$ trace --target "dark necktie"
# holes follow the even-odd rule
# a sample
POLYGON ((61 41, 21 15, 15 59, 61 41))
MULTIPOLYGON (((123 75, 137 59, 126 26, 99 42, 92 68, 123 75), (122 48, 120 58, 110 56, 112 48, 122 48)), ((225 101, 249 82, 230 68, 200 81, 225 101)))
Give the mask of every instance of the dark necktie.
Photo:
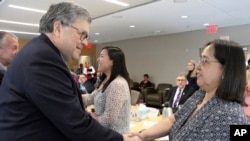
POLYGON ((180 99, 181 97, 182 91, 183 90, 179 88, 179 92, 176 99, 174 103, 174 107, 177 107, 180 99))

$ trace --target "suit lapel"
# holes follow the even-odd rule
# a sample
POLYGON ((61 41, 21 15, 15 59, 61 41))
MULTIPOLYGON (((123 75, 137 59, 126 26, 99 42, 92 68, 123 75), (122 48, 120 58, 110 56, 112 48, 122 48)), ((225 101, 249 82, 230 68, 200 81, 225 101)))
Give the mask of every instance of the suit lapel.
POLYGON ((188 92, 188 87, 186 86, 183 91, 181 96, 180 101, 179 103, 183 103, 184 100, 185 102, 188 92))

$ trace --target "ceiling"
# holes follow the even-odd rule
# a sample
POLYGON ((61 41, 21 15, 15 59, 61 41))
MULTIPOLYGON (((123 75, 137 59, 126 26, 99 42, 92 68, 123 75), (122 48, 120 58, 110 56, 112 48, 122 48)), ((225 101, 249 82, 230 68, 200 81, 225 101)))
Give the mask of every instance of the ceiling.
MULTIPOLYGON (((82 6, 88 10, 93 18, 93 21, 91 25, 90 34, 91 37, 90 42, 97 44, 136 38, 184 32, 204 29, 208 28, 202 24, 207 23, 211 25, 218 25, 218 28, 246 24, 250 24, 250 14, 246 14, 249 12, 250 0, 187 0, 180 3, 174 1, 184 1, 186 0, 119 0, 131 4, 127 7, 124 7, 105 2, 104 0, 63 0, 72 2, 73 2, 82 6), (189 18, 183 19, 180 17, 185 15, 189 18), (129 25, 134 25, 134 28, 130 28, 129 25), (101 35, 96 35, 95 33, 99 33, 101 35)), ((39 24, 40 17, 44 14, 40 13, 11 8, 8 4, 38 9, 43 10, 47 10, 50 4, 60 2, 61 0, 0 0, 1 5, 0 6, 0 21, 3 20, 39 24)), ((38 26, 30 26, 13 24, 0 22, 0 30, 12 30, 28 32, 38 32, 38 26)), ((37 35, 20 34, 16 33, 17 36, 22 39, 31 39, 37 35)))

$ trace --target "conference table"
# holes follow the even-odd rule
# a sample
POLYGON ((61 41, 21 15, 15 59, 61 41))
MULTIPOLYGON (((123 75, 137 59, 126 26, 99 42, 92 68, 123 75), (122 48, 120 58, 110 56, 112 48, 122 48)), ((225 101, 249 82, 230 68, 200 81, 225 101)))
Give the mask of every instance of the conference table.
MULTIPOLYGON (((146 107, 147 108, 149 112, 148 112, 146 117, 142 119, 135 118, 131 118, 130 121, 130 128, 131 132, 138 132, 144 129, 145 129, 149 128, 155 124, 159 121, 162 120, 162 115, 159 114, 159 110, 154 108, 146 107)), ((131 106, 131 113, 137 113, 138 110, 140 105, 138 103, 137 105, 131 106)), ((154 141, 169 141, 168 136, 164 136, 166 137, 159 138, 154 141)), ((91 105, 87 107, 88 112, 89 111, 94 108, 94 107, 95 106, 91 105)))
MULTIPOLYGON (((144 129, 145 129, 149 128, 155 124, 159 121, 162 120, 162 115, 159 114, 159 110, 154 108, 146 107, 149 111, 146 117, 147 118, 144 118, 140 120, 139 120, 135 117, 136 118, 131 118, 130 123, 130 128, 131 132, 138 132, 144 129)), ((131 111, 132 113, 136 113, 138 111, 139 105, 134 105, 136 106, 131 106, 131 111)), ((166 137, 159 138, 154 141, 169 141, 169 140, 168 136, 164 136, 166 137)))

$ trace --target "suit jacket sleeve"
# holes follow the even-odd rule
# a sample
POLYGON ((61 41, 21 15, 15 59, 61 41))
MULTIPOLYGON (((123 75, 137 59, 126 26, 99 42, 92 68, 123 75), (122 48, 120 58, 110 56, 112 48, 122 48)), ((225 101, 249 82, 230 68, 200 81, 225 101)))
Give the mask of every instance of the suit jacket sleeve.
POLYGON ((1 83, 3 79, 4 74, 0 72, 0 85, 1 87, 1 83))
POLYGON ((171 88, 167 97, 167 100, 165 100, 169 102, 169 107, 172 107, 172 105, 175 94, 177 87, 176 86, 171 88))
POLYGON ((185 89, 183 90, 183 94, 180 100, 179 104, 181 105, 185 103, 188 98, 192 96, 192 95, 195 91, 195 89, 190 86, 186 85, 185 89))
POLYGON ((87 80, 88 81, 84 83, 86 84, 84 84, 86 89, 87 89, 88 94, 89 93, 92 93, 94 91, 94 87, 93 83, 87 80))

